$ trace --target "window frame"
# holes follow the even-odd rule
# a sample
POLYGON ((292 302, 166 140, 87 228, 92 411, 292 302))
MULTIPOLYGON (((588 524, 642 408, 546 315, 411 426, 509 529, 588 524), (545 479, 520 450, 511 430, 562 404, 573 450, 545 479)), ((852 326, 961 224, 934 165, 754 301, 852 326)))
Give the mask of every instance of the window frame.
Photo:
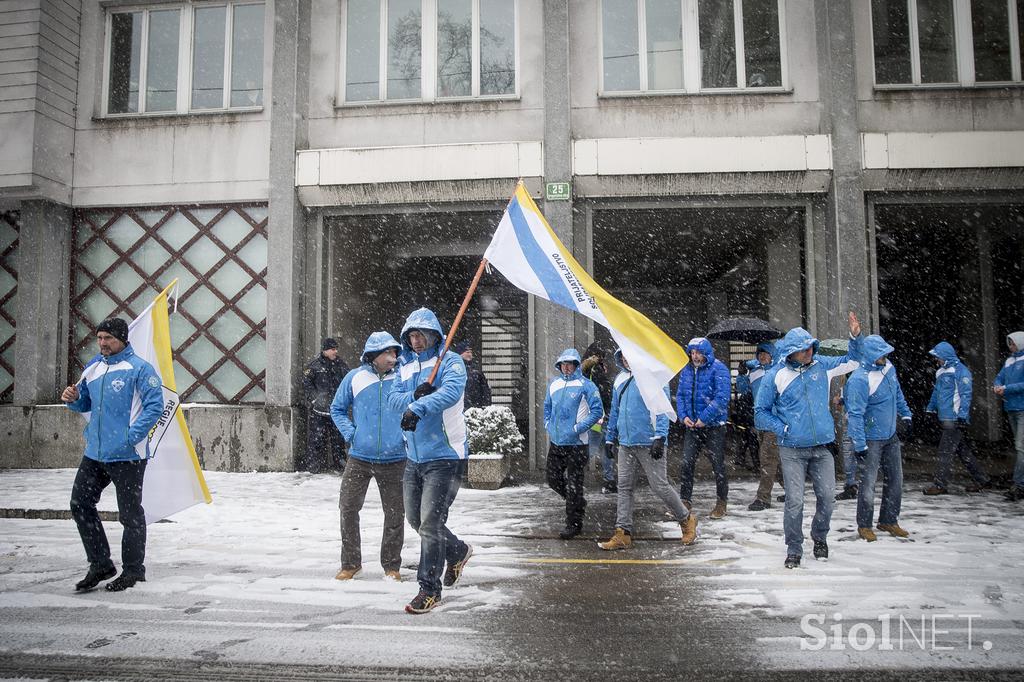
POLYGON ((338 67, 335 100, 335 107, 357 107, 460 102, 497 101, 514 101, 520 99, 521 75, 520 0, 511 0, 514 6, 513 15, 514 26, 513 39, 515 85, 512 93, 488 95, 480 93, 480 0, 471 0, 472 31, 471 52, 471 95, 438 96, 437 52, 438 44, 438 0, 421 0, 420 96, 416 98, 387 99, 387 69, 388 53, 387 30, 388 23, 387 0, 378 0, 380 8, 378 71, 378 98, 374 99, 346 101, 347 49, 347 28, 348 0, 342 0, 339 8, 338 67))
MULTIPOLYGON (((261 71, 265 63, 267 46, 266 33, 266 0, 223 0, 217 2, 156 3, 110 7, 105 11, 104 22, 100 116, 104 118, 128 118, 254 112, 263 111, 264 104, 239 107, 231 107, 232 50, 235 7, 263 5, 263 52, 260 56, 261 71), (194 43, 194 20, 196 9, 226 7, 222 107, 192 109, 192 75, 194 43), (176 93, 176 107, 172 110, 146 111, 146 94, 150 16, 151 12, 179 10, 179 24, 176 93), (112 28, 113 16, 119 14, 129 14, 142 12, 139 72, 139 91, 138 112, 113 112, 109 110, 112 28)), ((266 92, 265 72, 261 91, 266 92)))
POLYGON ((877 83, 877 66, 874 50, 875 23, 872 7, 868 3, 873 86, 875 90, 905 90, 1001 88, 1024 86, 1022 74, 1022 58, 1017 13, 1019 4, 1024 4, 1024 0, 1006 0, 1008 25, 1007 27, 1011 65, 1011 81, 976 81, 971 0, 952 0, 954 33, 953 44, 957 69, 957 80, 943 83, 921 83, 920 38, 918 24, 918 0, 905 0, 907 8, 911 79, 910 83, 877 83))
MULTIPOLYGON (((780 75, 781 85, 756 87, 742 85, 721 88, 703 87, 701 52, 699 33, 699 0, 678 0, 681 8, 682 63, 683 89, 649 90, 649 79, 646 25, 646 0, 637 0, 638 41, 640 90, 606 90, 604 85, 603 0, 598 3, 598 96, 607 98, 643 96, 736 94, 761 93, 791 93, 789 77, 785 0, 777 0, 779 32, 780 75)), ((746 72, 743 18, 743 0, 733 0, 733 18, 737 84, 746 83, 746 72)))

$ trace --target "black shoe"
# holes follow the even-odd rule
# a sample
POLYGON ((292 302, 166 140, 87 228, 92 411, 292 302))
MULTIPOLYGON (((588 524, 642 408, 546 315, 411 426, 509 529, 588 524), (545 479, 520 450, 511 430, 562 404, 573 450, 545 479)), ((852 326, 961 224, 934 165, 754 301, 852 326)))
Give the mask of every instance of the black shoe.
POLYGON ((814 541, 813 548, 813 554, 816 560, 827 561, 829 556, 829 551, 827 543, 824 539, 819 541, 814 541))
POLYGON ((421 590, 404 609, 408 614, 423 614, 428 612, 437 606, 441 603, 440 595, 431 595, 421 590))
POLYGON ((75 590, 79 592, 91 591, 102 581, 116 576, 116 569, 113 565, 108 568, 98 570, 94 568, 90 568, 85 577, 75 585, 75 590))
POLYGON ((559 534, 559 538, 564 540, 568 540, 573 538, 580 534, 581 530, 580 526, 571 525, 567 525, 559 534))
POLYGON ((1004 495, 1007 501, 1015 502, 1024 499, 1024 489, 1017 486, 1012 486, 1004 495))
POLYGON ((452 587, 458 582, 462 574, 464 568, 473 553, 473 549, 471 545, 467 544, 465 554, 460 560, 453 564, 449 563, 444 574, 442 583, 444 587, 452 587))
POLYGON ((614 482, 605 482, 601 490, 601 494, 617 494, 617 484, 614 482))
POLYGON ((849 485, 844 487, 842 492, 835 496, 836 501, 857 499, 858 495, 858 489, 857 485, 849 485))
POLYGON ((983 483, 974 482, 965 486, 965 491, 969 493, 975 493, 982 492, 986 490, 992 489, 993 485, 992 485, 991 481, 987 481, 983 483))
POLYGON ((786 500, 786 496, 787 495, 783 494, 776 497, 776 501, 781 502, 785 502, 786 500))
POLYGON ((799 567, 801 561, 801 557, 796 555, 788 555, 785 560, 784 567, 788 569, 793 569, 799 567))
POLYGON ((760 500, 756 500, 747 507, 749 511, 762 511, 770 508, 771 507, 770 503, 763 502, 760 500))
POLYGON ((123 572, 122 574, 106 585, 105 590, 112 592, 120 592, 132 587, 138 582, 145 582, 145 578, 129 575, 123 572))

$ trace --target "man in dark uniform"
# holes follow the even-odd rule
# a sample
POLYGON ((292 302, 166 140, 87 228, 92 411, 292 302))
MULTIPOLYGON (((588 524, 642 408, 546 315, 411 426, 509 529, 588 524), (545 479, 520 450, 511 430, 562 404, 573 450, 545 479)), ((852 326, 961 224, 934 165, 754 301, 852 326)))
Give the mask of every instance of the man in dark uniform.
POLYGON ((338 387, 350 369, 338 356, 338 344, 334 338, 326 338, 322 341, 320 354, 310 362, 303 374, 303 386, 308 413, 307 445, 305 454, 298 469, 316 473, 329 469, 344 468, 344 452, 341 436, 330 415, 330 407, 338 387))
POLYGON ((454 344, 452 349, 463 358, 466 367, 467 379, 464 398, 466 408, 477 407, 486 407, 492 404, 491 390, 485 375, 474 362, 474 353, 469 341, 461 341, 454 344))

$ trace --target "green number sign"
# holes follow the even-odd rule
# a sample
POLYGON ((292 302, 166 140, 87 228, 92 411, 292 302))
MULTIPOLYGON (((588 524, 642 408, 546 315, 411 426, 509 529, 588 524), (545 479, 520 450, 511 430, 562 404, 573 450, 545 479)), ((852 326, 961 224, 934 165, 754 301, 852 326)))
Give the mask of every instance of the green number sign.
POLYGON ((571 198, 571 185, 567 182, 547 182, 545 194, 547 201, 568 200, 571 198))

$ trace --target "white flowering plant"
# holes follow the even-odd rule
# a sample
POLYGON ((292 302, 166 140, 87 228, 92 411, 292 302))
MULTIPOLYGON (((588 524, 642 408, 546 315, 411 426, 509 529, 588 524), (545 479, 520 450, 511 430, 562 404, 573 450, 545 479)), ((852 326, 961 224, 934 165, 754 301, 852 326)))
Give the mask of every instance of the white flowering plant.
POLYGON ((469 408, 465 410, 465 418, 469 435, 469 450, 472 455, 497 454, 513 457, 523 453, 524 438, 518 429, 514 415, 509 407, 493 405, 481 408, 469 408))

